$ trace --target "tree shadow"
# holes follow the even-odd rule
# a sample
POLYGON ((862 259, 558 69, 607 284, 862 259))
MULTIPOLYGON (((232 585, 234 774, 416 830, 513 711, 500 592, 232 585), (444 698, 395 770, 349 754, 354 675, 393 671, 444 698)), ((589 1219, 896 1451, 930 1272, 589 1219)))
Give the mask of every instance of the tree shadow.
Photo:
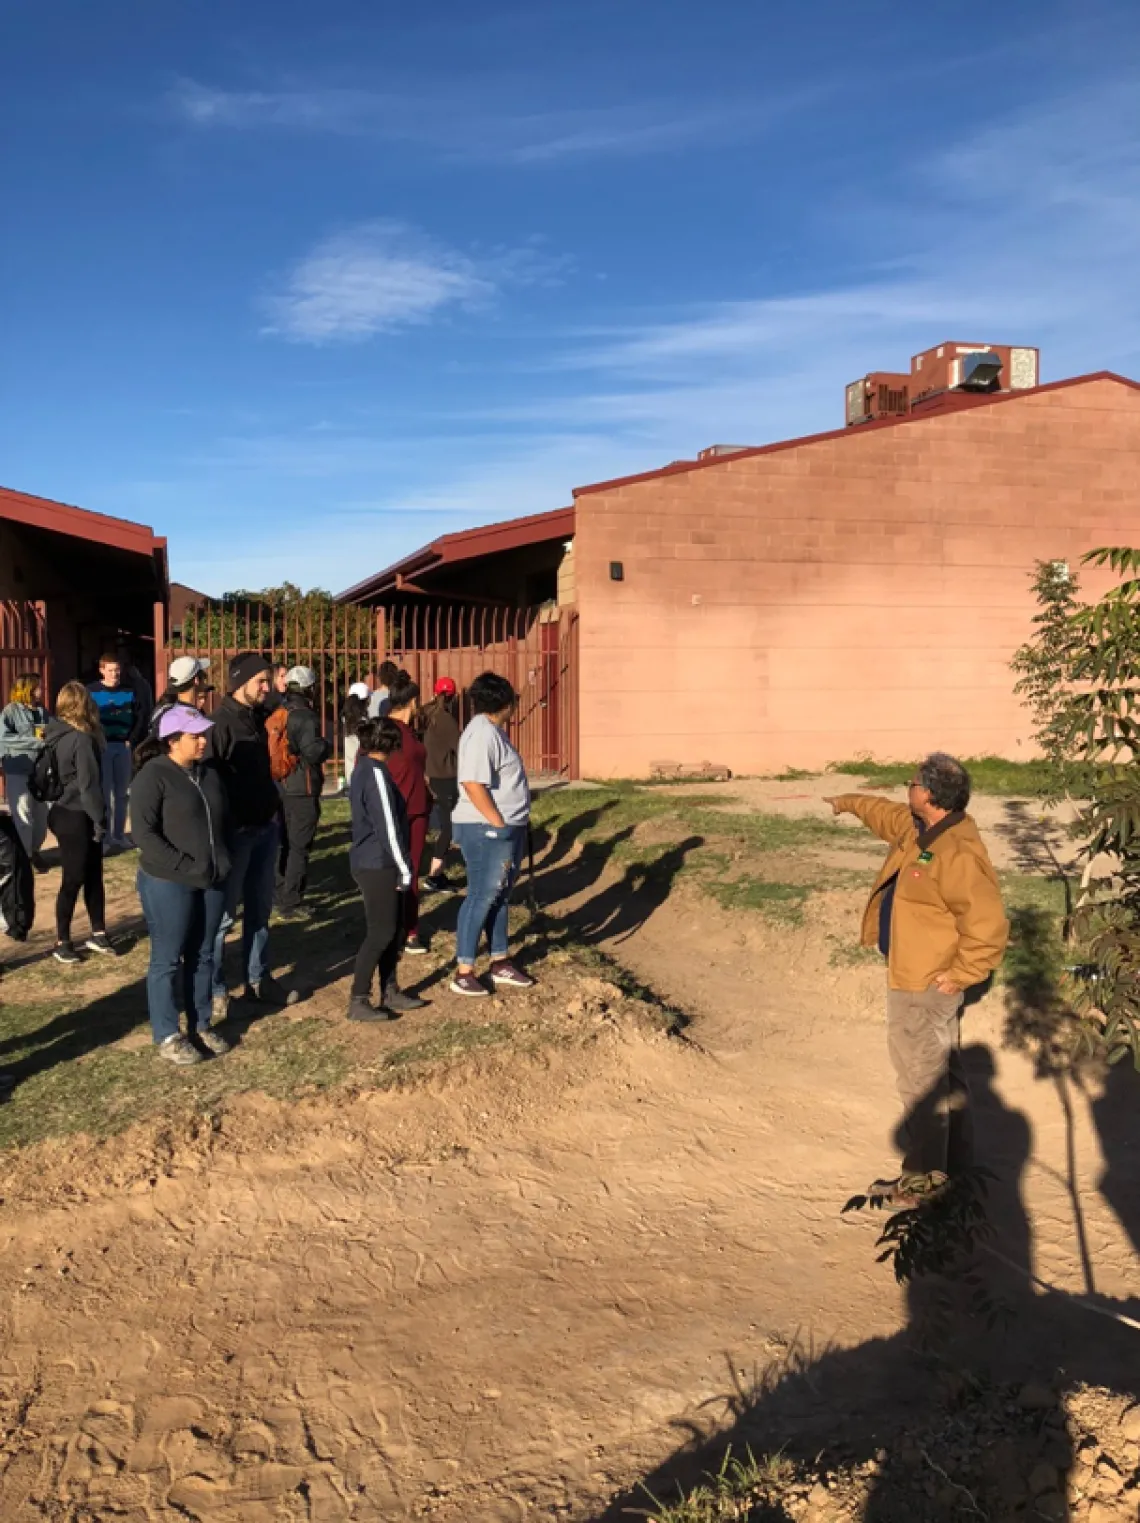
POLYGON ((1140 1077, 1126 1060, 1108 1066, 1099 1097, 1092 1101, 1091 1111, 1098 1135, 1104 1166, 1099 1183, 1099 1190, 1128 1236, 1136 1253, 1140 1256, 1140 1077))
MULTIPOLYGON (((868 1523, 962 1523, 966 1519, 1069 1519, 1068 1486, 1078 1444, 1067 1422, 1063 1396, 1082 1385, 1102 1386, 1131 1399, 1140 1394, 1136 1334, 1057 1290, 1037 1291, 1032 1276, 1032 1231, 1020 1189, 1033 1138, 1025 1116, 1007 1106, 992 1084, 994 1057, 981 1043, 964 1052, 975 1098, 978 1148, 991 1173, 989 1206, 993 1230, 947 1256, 940 1273, 925 1273, 907 1286, 907 1326, 896 1335, 818 1352, 796 1342, 778 1361, 765 1363, 747 1385, 734 1377, 705 1413, 723 1418, 710 1435, 707 1419, 677 1422, 679 1443, 668 1459, 594 1515, 593 1523, 657 1516, 656 1503, 669 1504, 721 1469, 726 1455, 784 1456, 823 1494, 805 1515, 814 1520, 856 1516, 868 1523), (829 1491, 824 1477, 843 1471, 857 1477, 859 1508, 846 1512, 840 1482, 829 1491)), ((757 1506, 738 1515, 781 1523, 805 1516, 802 1492, 790 1511, 785 1496, 764 1497, 759 1486, 757 1506)), ((748 1366, 747 1351, 724 1354, 731 1372, 748 1366)), ((929 1225, 930 1204, 909 1215, 929 1225)))

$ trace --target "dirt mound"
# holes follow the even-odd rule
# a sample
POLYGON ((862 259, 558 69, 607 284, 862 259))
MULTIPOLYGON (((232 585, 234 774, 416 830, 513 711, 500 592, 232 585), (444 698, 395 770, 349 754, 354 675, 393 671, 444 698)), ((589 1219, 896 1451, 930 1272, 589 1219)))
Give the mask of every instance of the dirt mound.
POLYGON ((0 1242, 0 1515, 7 1522, 360 1523, 422 1517, 452 1523, 615 1518, 649 1505, 639 1477, 659 1496, 730 1437, 738 1453, 785 1451, 797 1466, 783 1516, 864 1516, 887 1523, 970 1517, 991 1507, 990 1452, 1012 1433, 1025 1494, 984 1515, 1032 1519, 1039 1504, 1125 1506, 1135 1467, 1124 1397, 1138 1397, 1134 1334, 1077 1306, 1074 1293, 1123 1304, 1136 1287, 1136 1177, 1100 1089, 1064 1097, 1000 1044, 1002 1011, 995 1000, 971 1012, 969 1030, 981 1144, 993 1166, 1014 1330, 1003 1339, 978 1327, 941 1364, 987 1371, 950 1401, 917 1339, 917 1310, 875 1262, 875 1224, 841 1217, 841 1205, 884 1166, 896 1107, 882 1041, 880 971, 834 959, 851 930, 852 889, 816 895, 797 926, 721 909, 683 883, 646 915, 616 879, 602 880, 577 927, 622 958, 629 977, 593 962, 569 936, 549 935, 540 988, 496 1015, 510 1039, 459 1044, 441 1024, 417 1043, 393 1032, 360 1036, 364 1081, 286 1104, 253 1095, 230 1097, 207 1113, 147 1123, 104 1142, 51 1143, 9 1156, 0 1242), (661 1033, 670 1014, 637 999, 639 978, 694 1015, 681 1041, 661 1033), (946 1476, 894 1445, 902 1424, 946 1476), (1021 1393, 1066 1369, 1035 1406, 1021 1393), (911 1511, 882 1510, 897 1495, 911 1511))

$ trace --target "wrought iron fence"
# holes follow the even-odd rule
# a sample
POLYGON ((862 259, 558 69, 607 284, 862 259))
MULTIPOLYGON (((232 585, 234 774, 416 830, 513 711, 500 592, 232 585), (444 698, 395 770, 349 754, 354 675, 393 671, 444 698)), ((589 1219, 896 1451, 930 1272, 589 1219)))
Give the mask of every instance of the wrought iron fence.
POLYGON ((211 662, 211 679, 222 694, 228 662, 240 651, 259 650, 276 664, 309 666, 317 675, 316 708, 333 749, 329 770, 342 774, 344 700, 352 682, 371 682, 385 659, 406 670, 420 686, 424 701, 431 697, 438 677, 452 677, 459 691, 463 719, 468 718, 465 691, 480 672, 493 669, 509 679, 521 696, 512 736, 533 776, 577 775, 577 615, 549 607, 522 609, 452 603, 418 603, 376 610, 311 598, 281 604, 256 600, 207 600, 188 609, 166 652, 166 664, 179 655, 196 655, 211 662))

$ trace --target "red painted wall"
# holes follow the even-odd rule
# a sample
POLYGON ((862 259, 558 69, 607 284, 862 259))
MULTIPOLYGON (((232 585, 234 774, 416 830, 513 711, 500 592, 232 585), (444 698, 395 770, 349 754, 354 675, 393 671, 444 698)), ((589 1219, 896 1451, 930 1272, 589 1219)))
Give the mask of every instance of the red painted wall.
MULTIPOLYGON (((1140 544, 1140 390, 1100 377, 954 413, 843 435, 577 495, 576 557, 581 628, 581 763, 584 776, 643 776, 657 759, 723 762, 739 772, 775 771, 789 765, 816 767, 866 751, 881 759, 905 759, 938 747, 962 754, 1028 755, 1027 715, 1012 693, 1009 655, 1027 637, 1034 606, 1027 582, 1036 558, 1078 559, 1085 550, 1106 544, 1140 544), (624 562, 624 582, 608 579, 612 560, 624 562)), ((1089 591, 1106 579, 1084 576, 1089 591)))

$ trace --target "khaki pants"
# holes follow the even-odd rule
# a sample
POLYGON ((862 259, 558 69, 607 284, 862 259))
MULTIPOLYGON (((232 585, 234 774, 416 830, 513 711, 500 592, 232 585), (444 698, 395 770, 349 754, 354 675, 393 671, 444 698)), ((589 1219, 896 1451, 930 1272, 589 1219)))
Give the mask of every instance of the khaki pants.
POLYGON ((972 1126, 969 1111, 969 1086, 960 1055, 960 1024, 963 994, 942 994, 934 985, 919 993, 888 989, 888 1041, 899 1092, 906 1110, 896 1138, 904 1152, 903 1173, 956 1172, 973 1163, 972 1126))

